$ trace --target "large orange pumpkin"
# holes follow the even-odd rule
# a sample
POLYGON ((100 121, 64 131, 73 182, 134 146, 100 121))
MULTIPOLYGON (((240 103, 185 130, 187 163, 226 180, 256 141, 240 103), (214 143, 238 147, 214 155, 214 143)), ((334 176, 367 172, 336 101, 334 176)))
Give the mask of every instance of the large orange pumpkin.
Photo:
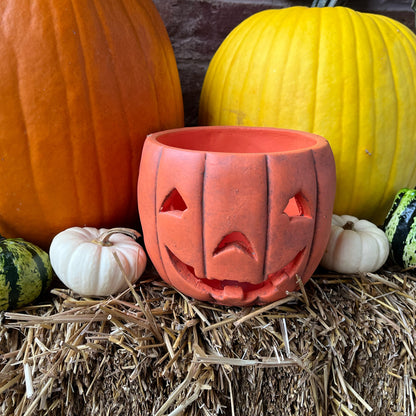
POLYGON ((416 36, 407 27, 386 16, 356 12, 346 7, 325 7, 321 8, 291 7, 283 9, 262 11, 248 18, 233 30, 218 49, 209 66, 202 89, 200 104, 200 125, 227 125, 270 126, 308 131, 325 137, 331 145, 337 166, 337 190, 334 210, 338 214, 349 214, 381 224, 398 189, 416 185, 416 36))
POLYGON ((225 127, 200 127, 177 129, 149 135, 144 145, 138 184, 138 202, 145 243, 149 255, 160 276, 179 290, 197 299, 231 305, 264 304, 283 297, 298 288, 297 277, 305 283, 313 273, 323 255, 329 237, 335 189, 335 169, 333 156, 327 141, 316 135, 289 130, 229 126, 225 127))
POLYGON ((57 232, 70 226, 83 225, 106 227, 117 225, 128 226, 137 223, 136 184, 142 145, 147 133, 183 125, 183 104, 177 68, 172 48, 166 30, 154 4, 149 0, 94 1, 90 0, 2 0, 0 7, 0 233, 9 237, 23 237, 46 248, 57 232))

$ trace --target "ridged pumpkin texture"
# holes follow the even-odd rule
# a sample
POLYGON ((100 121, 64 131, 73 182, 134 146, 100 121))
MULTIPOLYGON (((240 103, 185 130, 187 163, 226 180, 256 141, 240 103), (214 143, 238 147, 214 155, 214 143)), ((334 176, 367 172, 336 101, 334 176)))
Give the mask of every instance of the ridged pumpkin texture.
POLYGON ((291 7, 285 9, 264 11, 251 16, 234 29, 219 47, 210 64, 203 85, 200 102, 199 125, 243 125, 269 126, 302 130, 318 134, 328 139, 334 153, 337 171, 337 188, 334 211, 339 214, 349 214, 381 224, 399 188, 416 185, 416 35, 402 24, 385 16, 357 12, 345 7, 323 8, 291 7))
POLYGON ((142 146, 147 134, 164 129, 183 126, 183 103, 177 67, 171 43, 158 11, 150 0, 128 0, 106 1, 80 0, 2 0, 0 6, 0 231, 6 237, 22 237, 43 247, 48 247, 54 235, 71 226, 131 226, 137 223, 136 185, 142 146))

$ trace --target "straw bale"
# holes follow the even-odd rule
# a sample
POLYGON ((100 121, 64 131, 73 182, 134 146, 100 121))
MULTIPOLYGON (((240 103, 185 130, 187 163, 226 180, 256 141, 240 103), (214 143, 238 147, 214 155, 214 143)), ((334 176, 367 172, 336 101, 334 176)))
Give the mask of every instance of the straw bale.
POLYGON ((150 268, 140 283, 116 297, 92 299, 78 296, 67 289, 56 287, 36 305, 0 314, 0 415, 11 415, 172 415, 301 415, 415 415, 415 355, 416 283, 412 273, 383 269, 378 273, 344 276, 318 271, 300 291, 270 305, 243 308, 219 306, 190 299, 163 283, 150 268))

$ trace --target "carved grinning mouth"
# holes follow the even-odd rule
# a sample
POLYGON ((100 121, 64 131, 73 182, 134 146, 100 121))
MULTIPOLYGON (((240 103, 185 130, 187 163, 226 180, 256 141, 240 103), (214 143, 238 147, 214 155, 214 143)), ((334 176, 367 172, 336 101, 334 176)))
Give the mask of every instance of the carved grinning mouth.
POLYGON ((305 249, 302 249, 288 264, 278 271, 267 275, 266 279, 262 282, 258 284, 253 284, 246 282, 224 279, 225 280, 212 279, 205 277, 198 277, 195 273, 194 268, 180 260, 167 246, 166 248, 171 261, 177 272, 185 279, 196 285, 204 287, 215 300, 222 300, 224 296, 231 293, 233 298, 244 299, 250 298, 250 301, 255 301, 263 293, 269 294, 273 289, 277 290, 284 282, 293 278, 296 271, 299 270, 299 265, 302 261, 305 249))
MULTIPOLYGON (((214 279, 206 276, 200 277, 196 275, 194 267, 181 261, 166 245, 165 247, 171 263, 182 279, 192 286, 197 287, 199 291, 204 292, 219 303, 232 304, 233 300, 239 301, 243 304, 248 304, 259 301, 259 303, 271 296, 281 295, 283 298, 286 294, 286 290, 295 290, 297 284, 294 279, 305 256, 306 248, 302 249, 286 266, 275 272, 267 275, 261 283, 255 284, 238 280, 222 279, 214 279)), ((213 257, 229 250, 238 250, 252 258, 257 263, 258 257, 247 236, 238 231, 233 231, 223 237, 213 252, 213 257)), ((181 217, 188 207, 184 199, 177 189, 173 188, 165 198, 159 210, 160 213, 181 217)), ((291 219, 295 217, 304 217, 311 218, 307 200, 299 191, 297 194, 290 198, 283 212, 291 219)))

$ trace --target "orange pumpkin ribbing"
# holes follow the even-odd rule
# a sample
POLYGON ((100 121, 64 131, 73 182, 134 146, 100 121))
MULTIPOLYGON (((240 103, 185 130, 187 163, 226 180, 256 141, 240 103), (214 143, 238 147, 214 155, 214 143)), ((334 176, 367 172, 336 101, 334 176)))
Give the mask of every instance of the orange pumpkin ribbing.
POLYGON ((0 95, 2 99, 0 111, 0 232, 9 237, 21 237, 47 248, 53 236, 67 227, 86 225, 96 227, 131 226, 137 224, 136 184, 143 141, 148 133, 183 126, 183 108, 180 84, 174 55, 164 24, 151 0, 125 0, 109 2, 71 0, 27 1, 4 0, 0 5, 0 95))

